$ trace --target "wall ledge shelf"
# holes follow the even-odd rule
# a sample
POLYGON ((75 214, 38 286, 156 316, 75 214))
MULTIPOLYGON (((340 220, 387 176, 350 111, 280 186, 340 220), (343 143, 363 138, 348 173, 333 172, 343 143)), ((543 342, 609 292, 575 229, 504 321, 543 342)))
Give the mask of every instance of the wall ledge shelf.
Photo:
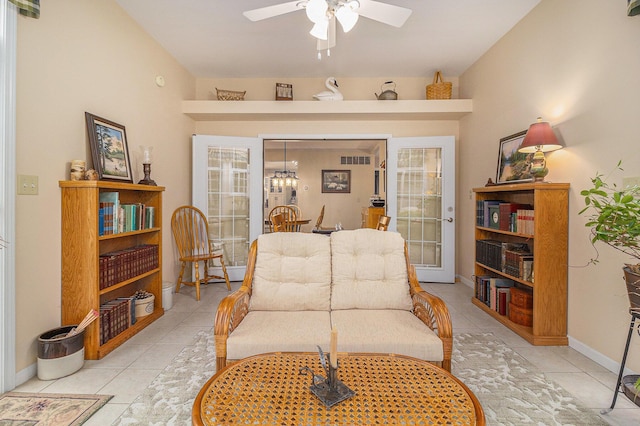
POLYGON ((227 101, 191 100, 182 102, 182 112, 197 121, 270 121, 279 120, 283 121, 354 120, 457 120, 472 112, 472 99, 452 99, 450 100, 405 100, 389 101, 367 100, 339 101, 227 101))

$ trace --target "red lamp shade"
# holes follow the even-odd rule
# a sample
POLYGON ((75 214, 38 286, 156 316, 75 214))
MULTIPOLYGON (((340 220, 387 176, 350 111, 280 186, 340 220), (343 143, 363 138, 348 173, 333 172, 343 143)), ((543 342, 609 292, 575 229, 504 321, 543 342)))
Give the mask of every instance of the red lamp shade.
POLYGON ((543 122, 541 118, 538 118, 538 122, 531 125, 528 130, 523 141, 518 150, 519 152, 528 153, 533 153, 539 150, 545 152, 552 151, 563 148, 563 145, 560 143, 555 135, 553 130, 548 122, 543 122))

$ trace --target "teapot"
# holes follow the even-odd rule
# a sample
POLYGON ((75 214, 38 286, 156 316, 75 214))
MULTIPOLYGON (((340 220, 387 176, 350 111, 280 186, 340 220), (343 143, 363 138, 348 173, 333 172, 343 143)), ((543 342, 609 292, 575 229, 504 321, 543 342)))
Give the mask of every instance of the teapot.
POLYGON ((377 99, 380 100, 396 100, 398 99, 398 95, 395 91, 396 85, 393 81, 387 81, 381 85, 381 91, 380 95, 374 93, 377 99), (385 86, 389 86, 393 84, 393 88, 391 89, 387 88, 385 91, 385 86))

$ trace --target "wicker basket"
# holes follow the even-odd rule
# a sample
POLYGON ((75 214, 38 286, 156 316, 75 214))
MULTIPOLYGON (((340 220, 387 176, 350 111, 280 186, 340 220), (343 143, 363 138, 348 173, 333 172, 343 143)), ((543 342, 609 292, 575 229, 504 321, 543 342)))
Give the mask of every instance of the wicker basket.
POLYGON ((233 91, 220 89, 216 88, 217 99, 223 101, 238 101, 243 100, 246 93, 246 91, 233 91))
POLYGON ((444 82, 440 71, 437 71, 434 75, 433 83, 426 86, 426 99, 428 100, 451 99, 452 89, 452 82, 444 82))

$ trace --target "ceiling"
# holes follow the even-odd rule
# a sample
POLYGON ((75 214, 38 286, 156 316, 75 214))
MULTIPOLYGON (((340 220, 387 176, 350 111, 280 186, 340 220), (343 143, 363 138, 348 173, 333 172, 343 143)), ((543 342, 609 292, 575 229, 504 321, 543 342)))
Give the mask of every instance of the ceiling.
POLYGON ((413 13, 402 28, 396 28, 362 17, 350 33, 345 34, 338 27, 336 47, 331 49, 331 56, 318 60, 315 40, 308 32, 312 26, 303 10, 252 23, 242 15, 243 11, 281 3, 287 0, 116 0, 125 11, 197 78, 324 77, 331 75, 342 77, 377 77, 390 78, 431 76, 438 69, 446 76, 459 76, 518 22, 538 4, 540 0, 382 0, 382 2, 413 9, 413 13))

